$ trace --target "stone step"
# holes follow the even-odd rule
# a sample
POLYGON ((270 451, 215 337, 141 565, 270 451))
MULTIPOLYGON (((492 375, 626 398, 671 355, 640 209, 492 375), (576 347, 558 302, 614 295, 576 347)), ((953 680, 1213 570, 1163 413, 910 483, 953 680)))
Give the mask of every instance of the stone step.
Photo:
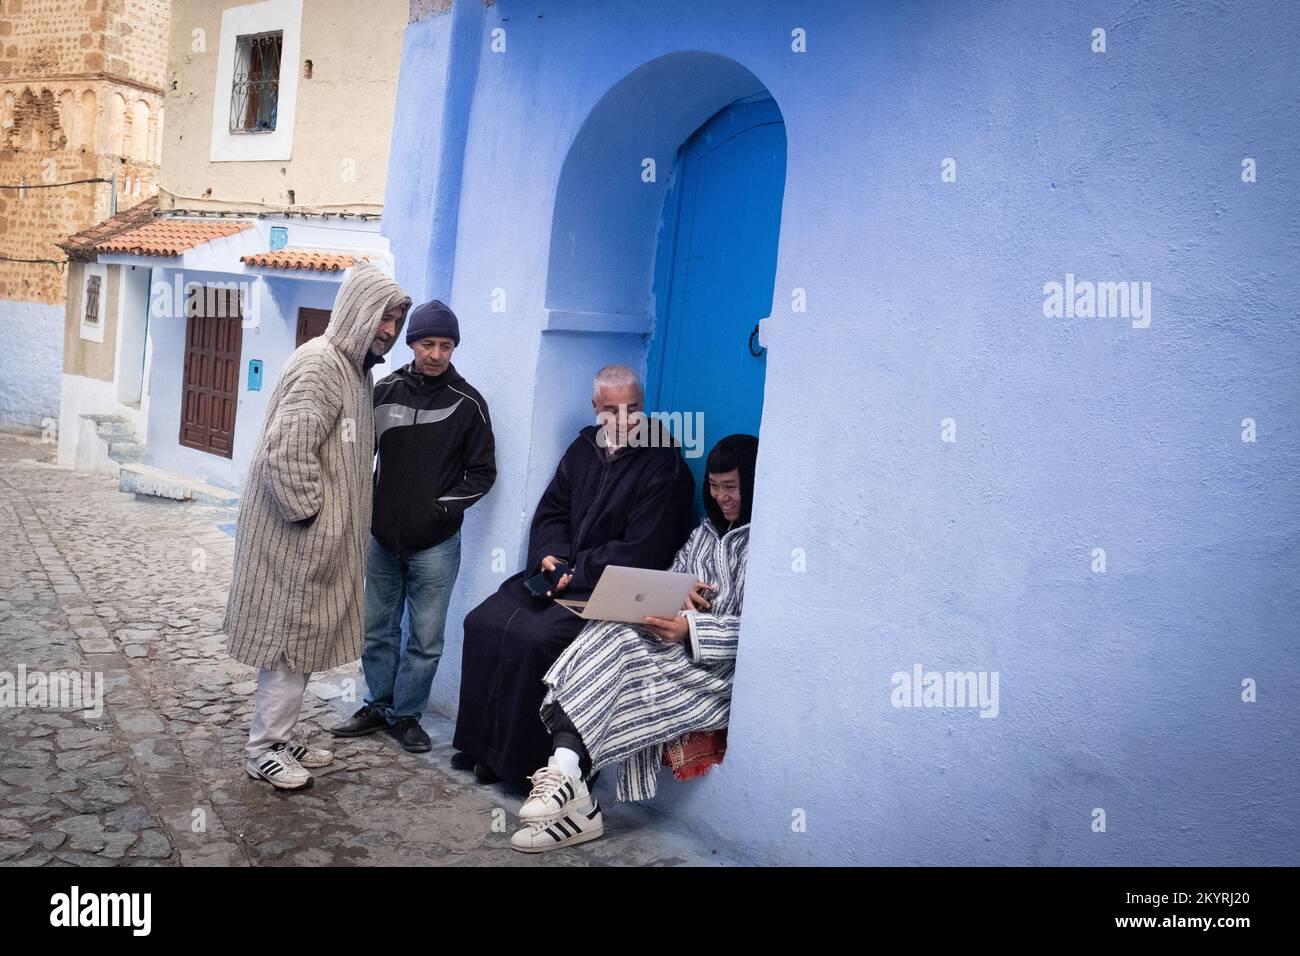
POLYGON ((96 433, 105 440, 123 439, 129 439, 134 436, 129 422, 121 417, 108 415, 85 415, 84 417, 94 422, 96 427, 96 433))
POLYGON ((131 441, 111 441, 108 446, 108 456, 119 463, 138 462, 143 460, 146 447, 143 443, 131 441))
POLYGON ((80 414, 77 424, 77 437, 74 457, 70 463, 78 470, 118 478, 120 474, 120 461, 142 459, 143 453, 138 454, 130 447, 137 442, 130 421, 118 415, 102 414, 80 414), (122 453, 120 458, 113 453, 115 449, 122 453))
POLYGON ((194 501, 216 505, 237 505, 239 500, 238 492, 205 483, 191 477, 171 473, 155 467, 138 462, 124 462, 121 466, 119 477, 119 489, 123 492, 182 501, 194 501))

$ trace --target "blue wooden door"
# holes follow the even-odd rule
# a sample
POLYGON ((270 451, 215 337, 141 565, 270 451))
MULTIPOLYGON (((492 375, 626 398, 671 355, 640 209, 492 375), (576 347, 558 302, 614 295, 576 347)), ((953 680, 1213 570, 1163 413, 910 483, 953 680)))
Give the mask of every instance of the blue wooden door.
POLYGON ((771 312, 786 161, 786 139, 782 116, 770 96, 724 108, 693 135, 679 152, 674 185, 666 201, 666 221, 657 256, 655 284, 658 313, 647 361, 647 409, 693 416, 702 412, 703 435, 694 434, 703 454, 688 460, 700 489, 708 450, 721 438, 736 432, 759 434, 766 361, 753 330, 771 312))

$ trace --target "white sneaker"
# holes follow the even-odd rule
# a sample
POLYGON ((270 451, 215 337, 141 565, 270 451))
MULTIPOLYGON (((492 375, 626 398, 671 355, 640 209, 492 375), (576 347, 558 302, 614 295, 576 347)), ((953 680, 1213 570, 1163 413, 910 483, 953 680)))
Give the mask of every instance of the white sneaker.
POLYGON ((330 750, 311 748, 290 739, 285 748, 303 768, 314 769, 324 767, 332 763, 334 756, 330 750))
POLYGON ((583 807, 589 804, 590 795, 586 784, 579 777, 571 777, 558 767, 556 760, 552 755, 547 766, 540 769, 528 778, 534 785, 529 795, 517 814, 521 823, 537 823, 549 821, 566 813, 580 803, 583 807))
POLYGON ((311 775, 295 758, 283 744, 246 761, 246 771, 252 778, 265 780, 277 789, 294 790, 307 786, 313 779, 311 775))
POLYGON ((562 816, 549 822, 531 823, 523 826, 511 837, 511 847, 519 851, 529 853, 539 853, 569 845, 581 843, 596 839, 603 835, 603 816, 596 800, 590 800, 589 809, 585 811, 576 806, 562 816))

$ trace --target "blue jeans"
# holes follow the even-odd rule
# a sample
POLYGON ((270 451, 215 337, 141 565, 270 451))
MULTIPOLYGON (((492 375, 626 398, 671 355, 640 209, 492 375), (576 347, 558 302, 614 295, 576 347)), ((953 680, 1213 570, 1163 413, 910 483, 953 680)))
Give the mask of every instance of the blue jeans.
POLYGON ((392 724, 403 717, 419 718, 425 708, 442 653, 447 611, 460 560, 460 532, 442 543, 403 558, 386 550, 372 536, 367 561, 364 605, 366 634, 362 663, 368 689, 366 701, 392 724), (404 650, 402 646, 404 612, 409 604, 409 636, 404 650))

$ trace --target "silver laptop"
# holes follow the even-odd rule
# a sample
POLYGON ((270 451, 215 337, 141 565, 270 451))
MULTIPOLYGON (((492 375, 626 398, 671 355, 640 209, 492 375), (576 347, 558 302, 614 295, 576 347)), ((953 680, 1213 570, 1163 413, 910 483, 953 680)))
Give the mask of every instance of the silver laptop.
POLYGON ((555 599, 557 603, 579 617, 588 620, 601 620, 641 624, 645 616, 672 618, 681 610, 696 578, 694 574, 609 565, 604 570, 591 596, 584 600, 555 599))

